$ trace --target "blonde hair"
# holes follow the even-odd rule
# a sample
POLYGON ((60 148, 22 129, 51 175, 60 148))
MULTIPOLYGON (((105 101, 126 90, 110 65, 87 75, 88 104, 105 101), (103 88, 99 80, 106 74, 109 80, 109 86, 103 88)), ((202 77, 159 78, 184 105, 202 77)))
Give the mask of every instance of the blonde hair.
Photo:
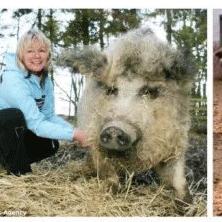
MULTIPOLYGON (((37 40, 38 41, 45 46, 47 51, 48 51, 48 61, 45 68, 41 78, 42 80, 41 82, 43 83, 48 73, 49 66, 51 65, 51 43, 50 41, 40 30, 36 29, 31 29, 25 33, 20 39, 17 45, 16 55, 18 67, 25 71, 28 71, 25 66, 23 62, 23 56, 25 48, 32 43, 33 40, 37 40)), ((27 78, 30 77, 30 74, 28 74, 27 78)))

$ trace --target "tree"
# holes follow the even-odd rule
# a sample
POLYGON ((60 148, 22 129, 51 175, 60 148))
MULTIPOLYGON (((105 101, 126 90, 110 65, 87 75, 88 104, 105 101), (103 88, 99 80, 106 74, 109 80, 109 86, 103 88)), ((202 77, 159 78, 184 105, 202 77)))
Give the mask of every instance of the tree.
POLYGON ((43 17, 42 12, 43 10, 42 9, 38 9, 37 16, 37 26, 40 31, 42 28, 42 15, 43 17))
MULTIPOLYGON (((8 10, 6 9, 1 9, 0 12, 0 23, 1 21, 1 16, 8 10)), ((2 31, 0 33, 0 37, 1 39, 4 35, 2 31)), ((0 28, 3 29, 1 22, 0 24, 0 28)), ((6 27, 4 26, 4 28, 8 28, 6 27)))
POLYGON ((29 14, 34 11, 31 9, 17 9, 19 10, 15 10, 13 13, 13 19, 14 17, 17 21, 17 33, 16 31, 17 41, 19 37, 20 27, 20 20, 22 16, 29 14))
POLYGON ((105 36, 115 36, 122 32, 125 32, 130 29, 134 28, 138 26, 140 22, 140 18, 137 13, 137 10, 134 9, 130 10, 122 9, 124 10, 118 9, 109 10, 101 9, 73 9, 67 11, 73 13, 73 18, 69 22, 66 31, 64 31, 62 37, 64 41, 64 46, 74 46, 72 47, 78 46, 99 43, 101 50, 105 47, 107 43, 105 41, 105 36))

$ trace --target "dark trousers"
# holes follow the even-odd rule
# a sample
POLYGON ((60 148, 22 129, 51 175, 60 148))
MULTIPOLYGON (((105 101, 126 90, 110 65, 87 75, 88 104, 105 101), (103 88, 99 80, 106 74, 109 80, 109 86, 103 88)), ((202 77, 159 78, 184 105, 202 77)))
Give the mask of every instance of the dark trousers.
POLYGON ((27 129, 25 119, 23 113, 18 109, 12 108, 0 110, 0 163, 6 168, 8 173, 11 173, 17 175, 24 174, 31 171, 30 163, 36 162, 53 155, 58 151, 59 145, 58 140, 54 140, 40 137, 36 136, 34 133, 27 129))

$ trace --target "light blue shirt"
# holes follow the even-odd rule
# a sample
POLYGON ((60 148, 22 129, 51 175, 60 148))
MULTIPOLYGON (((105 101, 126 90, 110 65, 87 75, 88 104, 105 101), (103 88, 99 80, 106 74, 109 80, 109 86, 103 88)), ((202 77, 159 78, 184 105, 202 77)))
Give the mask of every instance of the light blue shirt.
POLYGON ((51 81, 47 76, 45 83, 43 87, 40 86, 40 78, 32 73, 30 78, 24 78, 28 75, 18 67, 16 62, 16 58, 15 54, 7 53, 4 58, 3 62, 5 65, 2 72, 0 76, 0 109, 11 108, 16 108, 20 109, 23 113, 25 118, 28 129, 29 129, 38 136, 46 138, 56 139, 67 140, 71 141, 73 137, 75 129, 67 122, 60 117, 55 115, 54 102, 54 96, 53 85, 51 81))

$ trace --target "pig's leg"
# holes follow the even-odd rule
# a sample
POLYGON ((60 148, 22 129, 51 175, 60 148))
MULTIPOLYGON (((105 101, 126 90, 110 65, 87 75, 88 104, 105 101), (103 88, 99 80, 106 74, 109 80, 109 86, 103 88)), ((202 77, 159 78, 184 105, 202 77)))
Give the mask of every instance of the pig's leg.
POLYGON ((68 165, 69 169, 71 166, 72 170, 73 178, 76 179, 83 176, 86 178, 91 178, 89 177, 94 176, 96 175, 96 171, 95 173, 92 162, 92 158, 90 154, 91 153, 87 153, 86 159, 77 161, 73 161, 68 165))
POLYGON ((192 202, 192 198, 191 198, 187 183, 185 176, 185 165, 184 156, 179 157, 181 158, 175 160, 171 160, 166 163, 159 164, 161 165, 156 168, 156 169, 161 178, 166 183, 174 188, 176 192, 176 197, 179 199, 189 203, 192 202))

